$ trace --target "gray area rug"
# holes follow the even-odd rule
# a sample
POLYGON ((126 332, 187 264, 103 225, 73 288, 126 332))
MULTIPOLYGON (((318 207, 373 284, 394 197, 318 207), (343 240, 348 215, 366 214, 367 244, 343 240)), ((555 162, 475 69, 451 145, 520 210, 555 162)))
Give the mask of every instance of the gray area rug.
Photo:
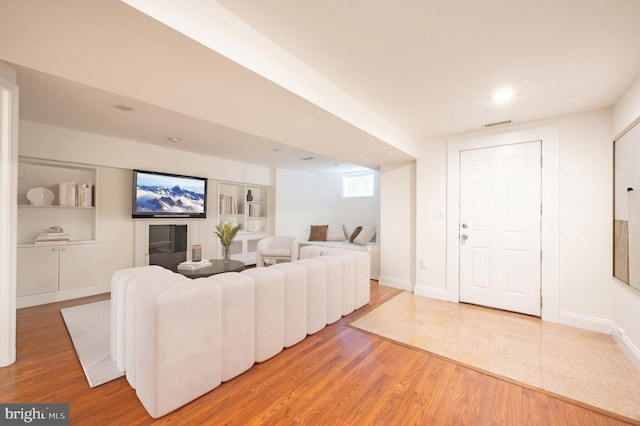
POLYGON ((115 362, 110 355, 110 300, 96 302, 62 309, 61 313, 79 359, 91 388, 95 387, 125 375, 117 367, 115 362))

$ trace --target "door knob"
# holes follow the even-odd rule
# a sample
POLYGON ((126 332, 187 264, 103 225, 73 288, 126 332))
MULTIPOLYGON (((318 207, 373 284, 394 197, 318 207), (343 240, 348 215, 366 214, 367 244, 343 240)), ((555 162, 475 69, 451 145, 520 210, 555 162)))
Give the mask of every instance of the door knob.
POLYGON ((466 223, 462 223, 461 227, 462 225, 462 229, 463 227, 464 229, 468 228, 468 224, 466 223))
POLYGON ((468 239, 468 235, 466 234, 462 234, 460 238, 461 238, 462 241, 466 241, 468 239))

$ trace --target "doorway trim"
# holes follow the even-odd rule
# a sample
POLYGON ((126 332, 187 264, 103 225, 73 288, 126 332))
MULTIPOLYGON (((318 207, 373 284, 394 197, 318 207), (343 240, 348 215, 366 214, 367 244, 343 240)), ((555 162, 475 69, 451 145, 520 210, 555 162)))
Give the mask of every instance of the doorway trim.
POLYGON ((0 62, 0 116, 0 231, 4 236, 0 244, 0 367, 4 367, 15 362, 16 358, 16 273, 17 239, 16 229, 17 217, 17 164, 18 142, 18 87, 12 82, 2 77, 3 71, 14 72, 0 62))
POLYGON ((557 125, 502 133, 450 141, 447 145, 447 223, 446 227, 447 251, 447 282, 446 286, 447 300, 459 303, 460 286, 459 277, 459 228, 460 180, 460 152, 466 150, 493 147, 531 141, 541 141, 544 162, 542 169, 542 202, 543 206, 541 244, 543 259, 541 265, 541 289, 543 301, 541 312, 541 319, 558 323, 560 319, 559 310, 559 129, 557 125))

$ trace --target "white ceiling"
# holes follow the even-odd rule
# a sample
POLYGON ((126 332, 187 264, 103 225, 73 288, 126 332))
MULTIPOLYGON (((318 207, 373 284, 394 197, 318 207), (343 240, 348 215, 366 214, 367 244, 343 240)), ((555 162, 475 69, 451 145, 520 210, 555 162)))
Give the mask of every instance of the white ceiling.
POLYGON ((294 0, 191 0, 178 3, 168 0, 128 0, 131 4, 167 23, 172 29, 118 0, 59 0, 55 2, 0 0, 0 10, 5 18, 0 30, 0 59, 16 68, 21 89, 20 112, 23 119, 270 166, 335 171, 351 170, 353 164, 370 167, 416 159, 421 142, 483 129, 484 124, 509 120, 519 123, 611 106, 640 74, 640 2, 636 0, 403 0, 326 0, 313 2, 294 0), (492 92, 508 84, 518 93, 513 103, 502 107, 491 102, 492 92), (117 104, 131 105, 135 111, 125 113, 112 107, 117 104), (184 139, 178 144, 167 141, 172 136, 184 139))

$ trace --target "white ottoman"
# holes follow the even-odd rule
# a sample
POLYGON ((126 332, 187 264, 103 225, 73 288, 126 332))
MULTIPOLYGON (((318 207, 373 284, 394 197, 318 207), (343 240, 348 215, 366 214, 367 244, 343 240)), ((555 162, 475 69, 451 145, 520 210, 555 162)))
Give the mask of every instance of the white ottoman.
POLYGON ((284 274, 275 268, 261 268, 247 269, 241 273, 251 276, 255 281, 255 362, 262 362, 276 355, 283 350, 284 344, 284 274))
POLYGON ((221 291, 220 286, 204 277, 175 285, 162 283, 145 286, 138 291, 137 316, 138 335, 136 347, 136 394, 151 416, 158 418, 186 404, 220 385, 221 381, 222 349, 221 291))
POLYGON ((229 272, 211 276, 206 279, 216 282, 220 286, 222 301, 221 313, 222 317, 222 382, 228 381, 249 369, 255 363, 255 286, 253 278, 246 274, 229 272))
POLYGON ((307 269, 302 265, 295 263, 282 263, 269 267, 283 272, 284 276, 284 295, 285 299, 284 332, 284 347, 290 347, 296 344, 305 338, 307 334, 307 269))
POLYGON ((318 260, 308 259, 302 259, 295 262, 304 266, 307 270, 307 334, 313 334, 319 331, 325 327, 327 323, 327 264, 318 260))

